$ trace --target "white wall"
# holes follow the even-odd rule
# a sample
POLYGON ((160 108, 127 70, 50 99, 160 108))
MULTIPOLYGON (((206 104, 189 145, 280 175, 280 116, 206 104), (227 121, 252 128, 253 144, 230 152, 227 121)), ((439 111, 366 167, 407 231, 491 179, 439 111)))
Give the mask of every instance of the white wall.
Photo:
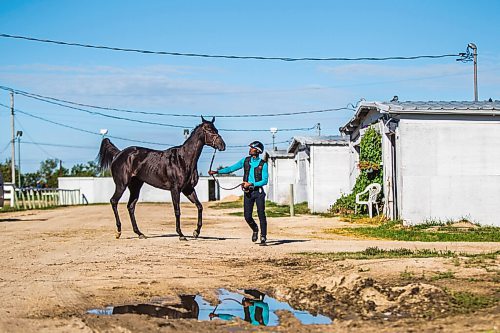
POLYGON ((293 158, 271 158, 268 165, 269 175, 269 185, 268 200, 272 201, 279 204, 290 204, 289 186, 295 182, 295 162, 293 158))
MULTIPOLYGON (((89 203, 108 203, 114 192, 115 186, 112 177, 62 177, 58 179, 58 187, 62 189, 80 189, 81 193, 86 197, 89 203)), ((171 202, 170 191, 163 190, 155 188, 145 183, 141 190, 139 198, 139 202, 171 202)), ((209 198, 208 192, 209 188, 208 181, 211 177, 201 176, 195 189, 197 193, 198 197, 201 202, 207 202, 209 198)), ((218 177, 221 186, 228 188, 235 186, 242 182, 242 177, 218 177)), ((220 200, 230 195, 243 195, 239 187, 232 190, 220 190, 220 200)), ((119 202, 127 202, 129 197, 129 192, 127 189, 119 202)), ((183 195, 181 195, 181 202, 189 202, 189 200, 183 195)))
POLYGON ((398 176, 398 192, 400 215, 408 224, 422 223, 426 220, 458 220, 463 217, 479 223, 500 226, 500 150, 498 146, 500 139, 500 121, 493 121, 489 118, 458 116, 407 116, 399 122, 399 139, 397 143, 398 176))
POLYGON ((308 207, 313 212, 326 212, 331 205, 340 197, 342 193, 350 193, 350 187, 349 175, 350 171, 350 152, 348 145, 314 145, 310 147, 310 157, 311 161, 309 179, 309 194, 308 207))

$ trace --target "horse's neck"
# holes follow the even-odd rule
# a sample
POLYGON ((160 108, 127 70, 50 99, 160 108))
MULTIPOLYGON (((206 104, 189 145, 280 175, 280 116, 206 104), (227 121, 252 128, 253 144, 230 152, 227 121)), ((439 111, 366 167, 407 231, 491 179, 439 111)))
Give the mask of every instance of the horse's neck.
POLYGON ((203 137, 201 133, 193 133, 184 143, 180 148, 184 157, 191 159, 189 163, 192 168, 196 168, 198 160, 200 156, 203 149, 204 143, 203 137))

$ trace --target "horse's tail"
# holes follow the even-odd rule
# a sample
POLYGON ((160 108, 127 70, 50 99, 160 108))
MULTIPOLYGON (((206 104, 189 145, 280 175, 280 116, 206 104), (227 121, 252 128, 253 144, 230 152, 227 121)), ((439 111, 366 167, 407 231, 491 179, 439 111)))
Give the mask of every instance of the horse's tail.
POLYGON ((97 157, 99 167, 103 170, 108 170, 112 162, 115 157, 120 151, 108 138, 104 138, 106 139, 103 139, 100 148, 99 153, 97 157))

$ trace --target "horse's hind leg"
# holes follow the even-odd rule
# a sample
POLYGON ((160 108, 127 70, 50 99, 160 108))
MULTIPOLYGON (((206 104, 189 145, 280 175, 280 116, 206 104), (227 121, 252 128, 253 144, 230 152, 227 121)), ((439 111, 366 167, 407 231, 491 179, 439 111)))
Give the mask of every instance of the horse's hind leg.
POLYGON ((191 191, 183 191, 183 193, 191 202, 195 204, 198 210, 198 218, 197 227, 195 231, 193 233, 194 238, 198 237, 201 231, 202 225, 202 219, 203 207, 197 196, 196 192, 193 188, 191 191))
POLYGON ((181 230, 180 223, 180 194, 179 190, 175 189, 171 189, 171 195, 176 221, 176 232, 178 233, 180 241, 181 240, 187 240, 185 236, 183 234, 181 230))
POLYGON ((117 230, 115 236, 117 239, 120 238, 121 234, 121 224, 118 212, 117 206, 120 199, 124 192, 126 187, 122 185, 116 185, 115 191, 110 201, 114 214, 115 217, 117 230))
POLYGON ((139 230, 136 222, 135 215, 135 207, 139 197, 140 190, 144 182, 141 181, 134 177, 131 181, 128 187, 130 192, 129 200, 127 206, 131 221, 134 232, 142 239, 147 237, 139 230))

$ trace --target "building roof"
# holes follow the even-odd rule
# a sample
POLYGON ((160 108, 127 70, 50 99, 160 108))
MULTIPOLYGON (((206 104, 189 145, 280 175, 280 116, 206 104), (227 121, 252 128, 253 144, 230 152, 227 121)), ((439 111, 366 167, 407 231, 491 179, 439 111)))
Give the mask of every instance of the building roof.
POLYGON ((416 101, 394 102, 383 102, 378 104, 385 105, 391 109, 401 111, 408 111, 413 110, 426 111, 449 110, 447 111, 474 110, 493 110, 500 111, 500 101, 496 100, 491 102, 487 101, 479 101, 475 102, 471 101, 416 101))
POLYGON ((500 115, 500 100, 493 101, 479 101, 475 102, 471 101, 416 101, 394 102, 370 102, 362 101, 358 106, 354 117, 345 125, 339 129, 341 133, 349 133, 360 124, 364 116, 371 110, 377 110, 382 114, 434 114, 465 115, 487 115, 496 116, 500 115))
POLYGON ((293 154, 289 153, 288 150, 284 149, 279 149, 275 150, 271 150, 267 151, 267 152, 271 158, 293 158, 293 154))
POLYGON ((299 145, 348 145, 347 139, 341 136, 294 136, 292 142, 288 148, 288 152, 292 152, 298 144, 299 145))

